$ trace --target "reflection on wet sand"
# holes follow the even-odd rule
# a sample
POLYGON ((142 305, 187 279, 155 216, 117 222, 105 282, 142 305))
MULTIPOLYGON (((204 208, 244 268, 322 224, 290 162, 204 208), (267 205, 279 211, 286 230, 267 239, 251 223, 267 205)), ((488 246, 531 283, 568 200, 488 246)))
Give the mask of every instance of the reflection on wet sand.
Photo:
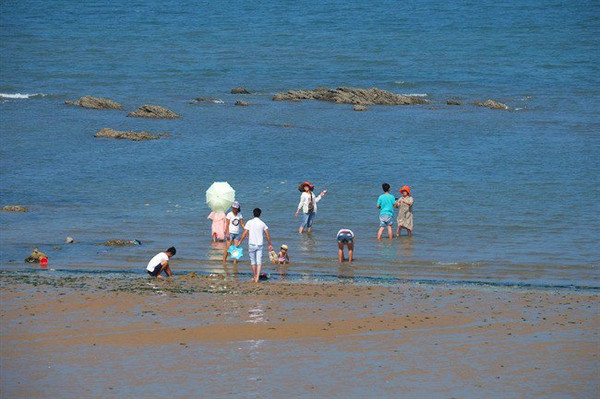
POLYGON ((355 274, 355 272, 354 268, 351 263, 344 262, 339 265, 338 270, 338 277, 341 278, 353 278, 355 274))
POLYGON ((226 262, 226 263, 223 264, 223 272, 224 270, 226 276, 228 277, 232 277, 234 280, 238 280, 239 276, 238 275, 238 264, 234 263, 230 263, 232 264, 226 262))
POLYGON ((285 276, 287 275, 289 266, 288 264, 277 264, 276 266, 276 270, 279 275, 280 278, 278 279, 282 280, 286 280, 285 276))
POLYGON ((413 239, 413 235, 409 237, 402 237, 396 241, 396 253, 399 260, 410 258, 412 257, 414 243, 413 239))
POLYGON ((211 247, 208 251, 208 259, 211 260, 222 260, 224 251, 225 251, 226 247, 226 243, 224 242, 211 242, 211 247))

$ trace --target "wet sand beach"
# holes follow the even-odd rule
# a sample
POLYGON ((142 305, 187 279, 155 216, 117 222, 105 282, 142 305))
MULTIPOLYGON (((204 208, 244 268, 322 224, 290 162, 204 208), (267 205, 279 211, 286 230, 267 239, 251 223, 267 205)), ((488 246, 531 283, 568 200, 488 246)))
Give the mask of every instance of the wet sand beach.
POLYGON ((179 276, 167 282, 134 276, 122 279, 93 276, 72 277, 38 273, 4 272, 0 274, 1 289, 2 397, 244 397, 482 397, 594 397, 599 389, 598 293, 588 291, 415 284, 383 285, 275 283, 254 284, 217 278, 179 276))

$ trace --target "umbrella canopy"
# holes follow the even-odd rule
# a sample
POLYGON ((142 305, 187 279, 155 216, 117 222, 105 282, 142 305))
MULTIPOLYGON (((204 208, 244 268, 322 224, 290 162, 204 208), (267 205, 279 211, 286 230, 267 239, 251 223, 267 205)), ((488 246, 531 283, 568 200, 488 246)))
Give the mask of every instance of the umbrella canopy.
POLYGON ((213 212, 225 212, 232 204, 235 199, 235 190, 226 182, 214 182, 209 188, 206 192, 206 202, 213 212))

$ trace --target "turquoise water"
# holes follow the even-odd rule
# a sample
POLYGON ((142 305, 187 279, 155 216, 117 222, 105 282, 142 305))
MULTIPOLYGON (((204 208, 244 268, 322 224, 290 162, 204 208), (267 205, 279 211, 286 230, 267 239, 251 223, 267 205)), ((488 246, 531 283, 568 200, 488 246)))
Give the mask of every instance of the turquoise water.
MULTIPOLYGON (((457 2, 427 1, 412 5, 389 2, 366 3, 334 1, 316 5, 312 2, 173 2, 139 1, 123 5, 93 1, 77 3, 58 1, 46 3, 2 2, 1 9, 0 196, 3 203, 29 206, 29 214, 1 213, 0 262, 3 269, 28 267, 22 261, 35 246, 49 255, 52 268, 141 270, 153 254, 173 244, 178 248, 175 271, 221 272, 220 249, 211 244, 204 192, 213 181, 227 180, 234 186, 247 220, 253 207, 260 207, 277 245, 288 243, 293 264, 288 271, 297 275, 328 275, 534 284, 598 286, 599 189, 598 46, 600 5, 596 2, 457 2), (377 87, 398 93, 424 95, 432 106, 370 107, 368 112, 353 112, 350 106, 316 102, 291 103, 270 101, 275 92, 327 86, 377 87), (375 202, 385 180, 396 190, 407 183, 415 198, 415 236, 379 243, 374 239, 378 224, 375 202), (312 236, 298 236, 294 214, 299 198, 298 183, 306 179, 329 192, 320 204, 312 236), (94 139, 93 134, 103 128, 171 133, 170 138, 140 143, 94 139), (337 265, 334 237, 341 226, 353 229, 357 236, 355 264, 337 265), (98 111, 66 106, 63 101, 89 94, 122 102, 128 111, 98 111), (125 118, 126 113, 145 103, 162 105, 184 116, 174 121, 125 118), (140 239, 142 247, 110 248, 96 245, 112 238, 140 239), (512 112, 495 111, 468 104, 490 98, 506 103, 512 112), (245 96, 228 94, 231 88, 242 85, 254 92, 245 96), (214 97, 224 103, 190 103, 195 97, 214 97), (462 107, 445 106, 448 97, 463 101, 462 107), (80 242, 70 246, 61 244, 68 235, 80 242), (232 106, 238 98, 253 104, 249 107, 232 106)), ((247 260, 239 268, 247 273, 247 260)))

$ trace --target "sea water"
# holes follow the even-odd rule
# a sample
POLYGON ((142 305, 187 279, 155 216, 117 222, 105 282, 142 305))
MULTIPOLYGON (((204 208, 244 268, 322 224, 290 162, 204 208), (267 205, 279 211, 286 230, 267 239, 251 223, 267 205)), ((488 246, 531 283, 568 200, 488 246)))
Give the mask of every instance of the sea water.
MULTIPOLYGON (((287 243, 292 263, 284 272, 298 277, 327 276, 557 285, 599 286, 599 121, 598 42, 600 6, 596 1, 564 2, 425 1, 411 4, 396 2, 296 2, 262 1, 200 2, 147 0, 126 2, 2 2, 0 16, 1 69, 0 76, 0 205, 22 204, 30 209, 26 214, 1 212, 0 263, 4 269, 25 269, 24 259, 35 246, 49 255, 50 267, 63 270, 140 271, 154 254, 173 245, 179 250, 172 263, 174 271, 222 272, 222 244, 212 244, 205 192, 213 181, 227 181, 234 187, 246 221, 259 206, 276 247, 287 243), (275 92, 340 86, 376 87, 397 93, 424 96, 430 106, 370 106, 368 112, 353 112, 352 106, 312 101, 272 102, 275 92), (377 242, 378 212, 374 205, 385 181, 397 197, 399 186, 410 185, 414 199, 414 236, 377 242), (329 193, 320 201, 312 234, 297 235, 298 183, 307 180, 329 193), (171 133, 167 139, 137 142, 93 138, 103 128, 171 133), (354 264, 337 264, 335 234, 341 228, 350 228, 357 234, 354 264), (125 117, 143 103, 161 105, 183 115, 176 120, 150 120, 125 117), (124 104, 126 111, 84 109, 63 104, 86 95, 107 97, 124 104), (139 239, 143 245, 116 249, 100 245, 110 238, 139 239), (489 98, 508 104, 510 112, 472 106, 472 102, 489 98), (252 95, 229 94, 236 85, 248 88, 252 95), (446 106, 446 99, 459 100, 463 106, 446 106), (250 107, 234 106, 236 99, 250 102, 250 107), (194 103, 196 97, 214 98, 212 102, 194 103), (66 236, 74 237, 77 243, 64 245, 66 236)), ((239 266, 239 273, 249 272, 247 257, 239 266)))

